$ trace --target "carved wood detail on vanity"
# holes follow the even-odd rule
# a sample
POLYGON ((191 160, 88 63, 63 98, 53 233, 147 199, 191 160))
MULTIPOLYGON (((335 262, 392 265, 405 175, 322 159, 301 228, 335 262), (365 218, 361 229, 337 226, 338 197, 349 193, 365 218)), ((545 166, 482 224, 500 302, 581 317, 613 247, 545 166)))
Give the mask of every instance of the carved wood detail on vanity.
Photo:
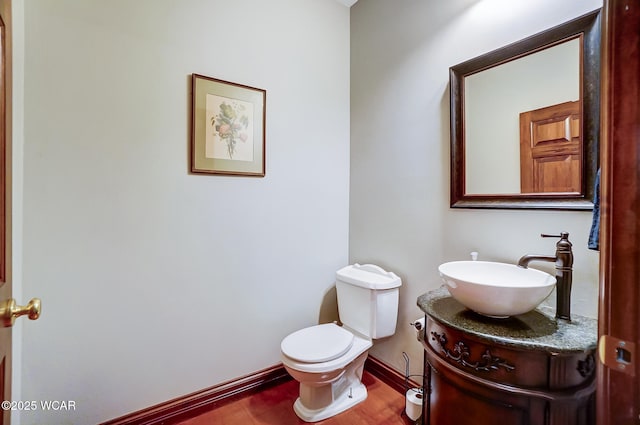
POLYGON ((581 376, 586 378, 593 375, 596 369, 595 355, 590 353, 586 357, 584 360, 579 360, 578 363, 577 369, 581 376))
POLYGON ((486 349, 478 361, 468 360, 472 357, 468 346, 464 341, 460 340, 454 344, 453 352, 447 348, 447 338, 444 333, 440 334, 432 330, 431 334, 433 340, 437 341, 440 346, 441 350, 445 357, 473 370, 480 372, 480 371, 489 372, 493 370, 497 370, 501 367, 508 371, 514 370, 516 367, 510 364, 498 357, 494 357, 491 353, 489 349, 486 349))

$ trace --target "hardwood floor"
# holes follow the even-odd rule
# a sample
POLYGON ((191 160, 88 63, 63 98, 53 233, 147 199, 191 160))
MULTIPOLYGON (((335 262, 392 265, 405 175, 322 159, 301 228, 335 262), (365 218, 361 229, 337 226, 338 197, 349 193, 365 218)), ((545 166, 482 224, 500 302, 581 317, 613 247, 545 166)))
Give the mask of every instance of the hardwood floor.
MULTIPOLYGON (((291 380, 255 394, 230 402, 198 416, 181 422, 175 425, 235 425, 239 424, 248 425, 293 425, 306 423, 296 416, 293 410, 293 404, 298 396, 298 381, 291 380)), ((365 371, 363 375, 363 382, 368 390, 368 396, 365 401, 347 411, 316 424, 324 425, 414 425, 404 412, 405 402, 404 395, 393 389, 369 373, 365 371)))

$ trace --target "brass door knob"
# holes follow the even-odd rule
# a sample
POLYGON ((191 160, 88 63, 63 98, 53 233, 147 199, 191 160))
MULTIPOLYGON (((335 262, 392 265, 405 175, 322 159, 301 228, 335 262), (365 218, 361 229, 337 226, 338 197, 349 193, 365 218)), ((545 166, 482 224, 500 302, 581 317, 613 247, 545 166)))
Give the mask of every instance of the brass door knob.
POLYGON ((41 300, 38 298, 32 298, 26 306, 18 306, 14 298, 3 301, 0 304, 0 318, 4 327, 12 327, 16 318, 27 314, 30 320, 34 320, 38 319, 41 313, 41 300))

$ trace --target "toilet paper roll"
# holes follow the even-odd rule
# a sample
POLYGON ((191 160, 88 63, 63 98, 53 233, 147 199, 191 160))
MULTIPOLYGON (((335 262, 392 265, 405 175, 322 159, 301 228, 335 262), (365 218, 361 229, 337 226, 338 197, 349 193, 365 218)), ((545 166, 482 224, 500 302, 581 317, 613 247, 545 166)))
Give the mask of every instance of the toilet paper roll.
POLYGON ((420 417, 422 413, 423 395, 419 388, 410 388, 406 393, 406 404, 405 411, 407 415, 410 419, 415 421, 420 417))

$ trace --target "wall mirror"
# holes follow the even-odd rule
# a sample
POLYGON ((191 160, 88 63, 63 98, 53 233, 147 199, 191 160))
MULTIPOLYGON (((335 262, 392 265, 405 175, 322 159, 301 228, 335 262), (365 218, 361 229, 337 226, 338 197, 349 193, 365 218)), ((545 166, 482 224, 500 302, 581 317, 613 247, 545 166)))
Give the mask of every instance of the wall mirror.
POLYGON ((568 22, 450 68, 451 128, 451 182, 450 205, 454 208, 484 208, 586 210, 593 209, 594 184, 599 162, 600 42, 600 11, 596 10, 568 22))

